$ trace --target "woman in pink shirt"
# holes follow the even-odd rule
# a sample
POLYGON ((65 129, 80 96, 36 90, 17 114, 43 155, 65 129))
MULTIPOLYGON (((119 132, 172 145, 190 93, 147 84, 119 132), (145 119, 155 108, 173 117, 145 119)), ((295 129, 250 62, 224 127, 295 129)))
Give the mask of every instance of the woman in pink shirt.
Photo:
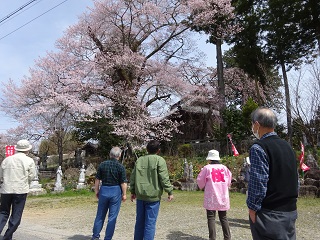
POLYGON ((215 150, 210 150, 206 159, 209 161, 209 164, 203 167, 197 178, 197 183, 200 189, 204 189, 204 201, 203 205, 206 210, 207 214, 208 225, 209 233, 209 240, 215 240, 216 238, 215 219, 216 211, 218 211, 219 219, 223 230, 224 240, 231 240, 231 235, 229 225, 227 217, 227 212, 230 208, 229 189, 231 182, 232 175, 230 171, 227 167, 220 163, 219 151, 215 150))

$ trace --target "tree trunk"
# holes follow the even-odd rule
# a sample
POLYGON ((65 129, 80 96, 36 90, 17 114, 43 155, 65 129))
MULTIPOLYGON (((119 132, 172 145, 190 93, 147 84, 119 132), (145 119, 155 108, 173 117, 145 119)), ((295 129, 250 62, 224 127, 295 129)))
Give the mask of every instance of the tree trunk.
POLYGON ((223 69, 222 50, 222 41, 221 39, 217 39, 216 42, 216 48, 217 66, 217 70, 218 84, 218 88, 220 104, 220 113, 222 113, 226 107, 225 96, 225 85, 223 75, 223 69))
POLYGON ((57 131, 57 143, 58 153, 59 161, 58 159, 59 166, 62 166, 63 158, 63 137, 62 130, 60 129, 58 130, 57 131))
POLYGON ((256 77, 254 78, 256 91, 257 95, 258 103, 260 106, 263 105, 263 101, 262 101, 260 92, 257 78, 256 77))
POLYGON ((292 144, 292 121, 291 108, 290 97, 288 80, 286 71, 284 62, 281 62, 281 66, 283 77, 285 92, 286 111, 287 119, 287 132, 288 140, 289 144, 292 144))
MULTIPOLYGON (((223 69, 222 50, 222 40, 218 38, 216 40, 216 47, 217 67, 218 86, 219 100, 219 112, 221 121, 220 124, 220 130, 224 129, 226 126, 225 121, 223 121, 222 117, 224 112, 226 108, 225 88, 225 85, 223 75, 223 69)), ((223 140, 220 144, 220 154, 224 154, 228 151, 227 146, 226 147, 223 140)))

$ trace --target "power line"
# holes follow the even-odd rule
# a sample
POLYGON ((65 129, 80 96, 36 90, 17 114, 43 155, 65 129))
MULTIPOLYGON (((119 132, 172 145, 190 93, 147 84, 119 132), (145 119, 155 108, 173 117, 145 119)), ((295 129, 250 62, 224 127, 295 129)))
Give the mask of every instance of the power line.
POLYGON ((45 12, 39 15, 26 23, 16 29, 2 37, 0 39, 1 40, 8 36, 17 31, 23 27, 27 25, 40 17, 51 11, 64 3, 68 1, 69 0, 65 0, 60 3, 51 8, 45 12))
MULTIPOLYGON (((13 17, 9 19, 6 17, 5 16, 6 20, 3 18, 3 21, 1 20, 2 21, 0 25, 1 26, 8 22, 12 20, 16 17, 23 13, 29 9, 40 3, 40 2, 44 0, 38 0, 39 1, 37 2, 36 2, 32 5, 25 9, 23 10, 25 11, 19 12, 20 13, 14 15, 13 17)), ((38 1, 36 0, 34 0, 36 1, 38 1)))
POLYGON ((24 8, 29 5, 33 2, 38 1, 36 0, 32 0, 22 6, 18 8, 18 9, 9 14, 5 17, 0 20, 0 24, 1 23, 12 16, 20 11, 24 8))

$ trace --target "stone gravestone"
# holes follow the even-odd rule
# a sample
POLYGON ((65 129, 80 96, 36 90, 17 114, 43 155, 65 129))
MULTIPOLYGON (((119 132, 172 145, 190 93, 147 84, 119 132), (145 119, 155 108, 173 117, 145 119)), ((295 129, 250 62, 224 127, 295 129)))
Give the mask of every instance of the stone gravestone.
POLYGON ((193 181, 194 177, 193 171, 193 167, 192 162, 190 162, 189 167, 189 181, 193 181))
POLYGON ((91 176, 95 175, 97 171, 93 164, 91 163, 90 163, 87 168, 86 171, 86 176, 91 176))
POLYGON ((320 180, 320 172, 318 164, 316 160, 312 154, 308 154, 307 158, 305 162, 305 163, 309 168, 310 166, 310 170, 306 171, 305 175, 305 179, 308 178, 314 179, 316 180, 320 180))
POLYGON ((186 179, 182 179, 185 181, 181 182, 181 190, 190 191, 194 191, 198 189, 197 183, 196 182, 194 178, 193 164, 190 161, 189 165, 186 160, 185 158, 184 165, 184 178, 186 175, 186 179))
POLYGON ((54 190, 56 192, 60 192, 64 191, 64 187, 62 185, 62 181, 63 173, 61 167, 62 166, 59 166, 57 171, 56 174, 56 180, 54 190))
POLYGON ((76 167, 81 167, 82 165, 82 158, 81 153, 82 155, 82 150, 83 149, 79 148, 75 150, 75 155, 76 167))
POLYGON ((42 184, 39 184, 39 157, 37 157, 34 159, 35 163, 35 176, 33 180, 31 181, 29 189, 29 195, 38 195, 45 194, 46 192, 46 190, 42 188, 42 184))
POLYGON ((306 160, 305 159, 305 163, 309 168, 310 166, 311 171, 313 169, 319 170, 319 167, 317 162, 312 154, 308 154, 306 160))
POLYGON ((304 179, 300 179, 299 196, 305 196, 320 197, 320 172, 319 167, 317 162, 312 154, 308 154, 305 163, 309 168, 310 166, 310 170, 306 171, 304 175, 304 179))
POLYGON ((48 156, 45 154, 43 154, 42 159, 42 169, 46 170, 47 168, 47 162, 48 156))
POLYGON ((86 187, 85 182, 85 173, 86 171, 84 165, 82 165, 82 168, 80 170, 80 174, 77 186, 77 189, 82 189, 86 187))

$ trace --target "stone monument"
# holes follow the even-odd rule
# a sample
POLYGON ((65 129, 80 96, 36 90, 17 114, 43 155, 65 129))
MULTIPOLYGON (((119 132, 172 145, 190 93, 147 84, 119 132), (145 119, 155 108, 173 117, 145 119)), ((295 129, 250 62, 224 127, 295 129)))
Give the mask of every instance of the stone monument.
POLYGON ((42 188, 42 184, 39 184, 39 157, 37 157, 34 159, 35 163, 35 175, 34 179, 31 182, 29 188, 29 194, 32 195, 38 195, 45 194, 46 192, 46 190, 42 188))
POLYGON ((197 183, 196 182, 194 178, 194 174, 193 165, 191 161, 188 165, 188 163, 186 159, 184 161, 184 171, 183 178, 181 184, 181 190, 192 191, 194 191, 198 189, 197 183))
POLYGON ((189 167, 189 179, 190 181, 194 179, 193 168, 192 162, 190 162, 189 167))
POLYGON ((56 192, 60 192, 64 191, 64 187, 62 185, 62 181, 63 173, 61 167, 62 166, 59 166, 57 171, 56 174, 56 180, 54 190, 56 192))
POLYGON ((83 149, 79 148, 75 150, 75 157, 76 167, 78 167, 82 166, 82 154, 81 156, 82 152, 82 150, 83 149))
POLYGON ((184 169, 183 178, 187 180, 187 179, 189 175, 189 166, 187 160, 188 159, 184 159, 184 169))
POLYGON ((47 161, 48 157, 47 154, 43 154, 42 159, 42 168, 40 169, 46 170, 47 168, 47 161))

